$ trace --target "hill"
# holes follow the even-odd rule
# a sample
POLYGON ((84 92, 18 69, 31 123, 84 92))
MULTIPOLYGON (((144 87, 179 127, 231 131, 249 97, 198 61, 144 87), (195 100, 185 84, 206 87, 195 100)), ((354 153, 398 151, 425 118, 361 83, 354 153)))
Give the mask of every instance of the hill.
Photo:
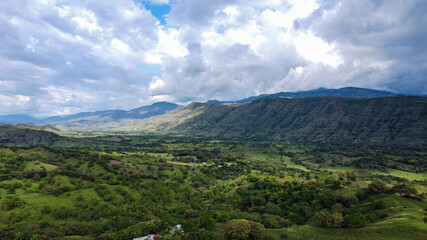
POLYGON ((120 126, 114 131, 136 131, 166 133, 173 133, 182 135, 226 139, 235 139, 301 142, 366 145, 386 146, 427 147, 427 98, 423 97, 395 96, 396 97, 362 99, 331 97, 304 98, 300 99, 265 98, 247 103, 237 104, 194 103, 184 108, 177 109, 166 114, 143 120, 135 121, 130 124, 120 126))
POLYGON ((58 141, 62 140, 65 138, 51 132, 38 129, 32 129, 27 126, 12 125, 6 124, 8 125, 0 125, 0 145, 18 145, 22 146, 29 145, 27 146, 46 145, 51 145, 58 141))

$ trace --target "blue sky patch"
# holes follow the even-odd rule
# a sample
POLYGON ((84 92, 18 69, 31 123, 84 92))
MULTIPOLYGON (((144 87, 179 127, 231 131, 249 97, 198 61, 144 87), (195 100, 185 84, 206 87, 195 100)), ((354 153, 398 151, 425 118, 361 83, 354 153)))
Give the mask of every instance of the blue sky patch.
POLYGON ((154 74, 158 75, 162 73, 161 65, 157 64, 153 64, 138 63, 136 64, 136 68, 137 68, 144 71, 154 74))
POLYGON ((150 11, 152 15, 158 19, 162 25, 164 25, 166 24, 165 15, 169 13, 171 9, 171 5, 169 4, 154 4, 148 1, 142 1, 142 3, 146 9, 150 11))

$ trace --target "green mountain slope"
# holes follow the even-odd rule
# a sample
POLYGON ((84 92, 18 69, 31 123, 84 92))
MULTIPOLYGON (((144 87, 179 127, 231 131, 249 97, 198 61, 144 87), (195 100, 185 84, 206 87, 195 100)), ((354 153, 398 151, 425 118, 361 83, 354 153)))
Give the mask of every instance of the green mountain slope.
POLYGON ((139 121, 134 121, 131 125, 118 127, 114 130, 135 131, 146 131, 183 134, 182 135, 228 139, 265 140, 274 140, 298 142, 315 142, 341 144, 365 144, 383 146, 427 147, 427 98, 421 97, 395 96, 397 97, 361 99, 329 97, 295 99, 271 98, 262 99, 242 104, 216 104, 212 103, 200 104, 192 104, 185 108, 180 108, 160 116, 139 121))

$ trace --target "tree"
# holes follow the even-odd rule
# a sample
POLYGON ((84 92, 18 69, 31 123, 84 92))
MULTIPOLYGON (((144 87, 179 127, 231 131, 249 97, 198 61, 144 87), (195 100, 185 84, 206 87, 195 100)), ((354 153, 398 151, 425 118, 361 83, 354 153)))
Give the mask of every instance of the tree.
POLYGON ((381 193, 385 193, 388 189, 385 183, 384 183, 380 181, 374 181, 368 185, 368 190, 369 188, 370 192, 379 194, 381 193))
POLYGON ((345 222, 343 217, 341 213, 335 213, 331 214, 327 212, 323 211, 319 211, 321 212, 316 213, 316 221, 319 226, 326 227, 341 227, 343 226, 345 222))
POLYGON ((239 220, 234 220, 230 221, 227 225, 227 232, 228 239, 238 240, 257 239, 265 229, 263 225, 259 223, 252 222, 244 219, 237 219, 239 220))
POLYGON ((215 220, 210 212, 204 212, 199 215, 199 219, 200 223, 199 224, 201 228, 206 228, 204 229, 212 230, 215 224, 215 220))
POLYGON ((392 187, 391 192, 403 197, 416 198, 418 193, 416 189, 405 184, 397 184, 392 187))
POLYGON ((249 239, 250 234, 251 230, 251 225, 249 221, 247 220, 242 219, 240 220, 233 220, 228 223, 227 228, 228 226, 227 233, 227 234, 230 239, 237 240, 242 240, 249 239))

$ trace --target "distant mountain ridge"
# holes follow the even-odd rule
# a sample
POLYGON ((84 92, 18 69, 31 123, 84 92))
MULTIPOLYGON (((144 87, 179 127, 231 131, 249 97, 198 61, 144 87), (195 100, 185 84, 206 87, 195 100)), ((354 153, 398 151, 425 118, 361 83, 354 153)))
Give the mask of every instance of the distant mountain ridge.
POLYGON ((65 121, 76 119, 83 119, 93 117, 108 118, 113 120, 128 119, 142 119, 157 115, 160 115, 175 109, 180 106, 174 103, 164 102, 158 102, 151 105, 137 108, 128 111, 124 110, 110 110, 90 112, 83 112, 71 115, 65 116, 56 116, 47 118, 42 120, 41 122, 44 123, 60 122, 65 121))
POLYGON ((61 122, 74 121, 82 121, 90 119, 106 119, 114 121, 119 121, 123 119, 142 119, 157 115, 160 115, 175 109, 180 106, 174 103, 164 102, 158 102, 151 105, 137 108, 128 111, 124 110, 110 110, 90 112, 83 112, 71 115, 63 116, 54 116, 42 119, 38 118, 28 115, 6 115, 0 116, 0 123, 4 123, 21 124, 26 123, 45 124, 49 124, 61 122))
POLYGON ((16 124, 29 123, 39 123, 40 121, 40 119, 34 117, 29 115, 20 114, 16 114, 14 115, 4 115, 0 116, 0 123, 12 123, 16 124))
POLYGON ((370 98, 387 97, 399 95, 388 91, 383 91, 363 88, 351 87, 346 87, 338 89, 333 89, 321 88, 313 90, 296 92, 282 92, 271 94, 264 94, 256 96, 249 97, 244 99, 233 101, 223 101, 211 100, 207 103, 243 103, 252 101, 264 98, 276 98, 280 97, 285 98, 295 98, 318 97, 337 97, 360 98, 370 98))
POLYGON ((43 124, 49 124, 61 129, 74 130, 78 130, 83 129, 88 130, 95 129, 99 129, 99 126, 102 126, 104 130, 112 129, 121 124, 130 122, 134 120, 139 120, 166 113, 179 107, 177 104, 166 102, 160 102, 147 106, 141 107, 127 111, 123 110, 113 110, 90 112, 85 112, 62 117, 54 117, 48 118, 42 121, 43 124))
MULTIPOLYGON (((50 124, 64 129, 85 130, 92 128, 95 130, 111 130, 123 125, 123 121, 128 125, 130 122, 148 118, 158 115, 162 115, 169 111, 176 109, 179 105, 167 102, 158 102, 149 106, 145 106, 127 111, 125 110, 110 110, 90 112, 83 112, 66 116, 56 116, 40 119, 27 115, 8 115, 0 116, 0 123, 9 123, 20 124, 24 123, 45 124, 50 124)), ((295 92, 283 92, 272 94, 265 94, 251 97, 235 101, 220 101, 212 100, 207 103, 217 103, 221 104, 230 103, 245 103, 264 98, 290 98, 294 99, 312 97, 336 97, 359 98, 373 98, 395 96, 397 93, 361 88, 349 87, 337 89, 330 89, 322 88, 314 90, 295 92)))

